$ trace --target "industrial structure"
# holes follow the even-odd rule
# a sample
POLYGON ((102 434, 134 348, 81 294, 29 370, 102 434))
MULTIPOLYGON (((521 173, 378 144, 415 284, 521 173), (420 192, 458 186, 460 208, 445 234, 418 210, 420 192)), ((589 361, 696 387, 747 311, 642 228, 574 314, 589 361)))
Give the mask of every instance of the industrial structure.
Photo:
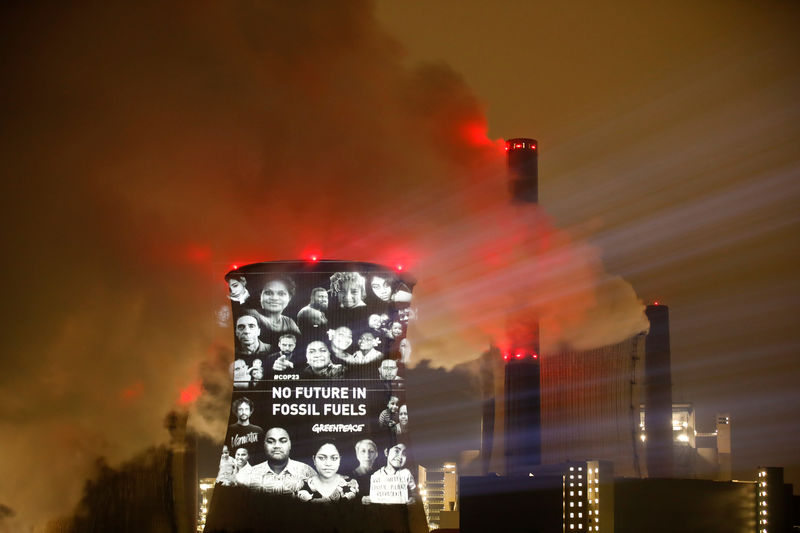
MULTIPOLYGON (((645 307, 650 329, 618 343, 589 350, 561 349, 540 353, 538 320, 518 312, 512 302, 508 320, 509 351, 492 347, 481 358, 482 368, 495 371, 495 377, 482 376, 483 406, 481 464, 483 475, 461 477, 459 484, 461 531, 519 531, 521 526, 530 531, 663 532, 673 531, 767 533, 788 531, 791 488, 783 484, 781 468, 763 468, 753 475, 754 481, 731 480, 731 416, 718 414, 715 431, 708 433, 697 432, 693 405, 672 403, 669 307, 656 303, 645 307)), ((517 137, 506 142, 512 207, 523 209, 538 202, 538 141, 517 137)))
POLYGON ((451 528, 458 527, 457 511, 458 499, 458 475, 456 463, 444 463, 441 467, 429 468, 419 465, 418 470, 419 489, 423 504, 428 525, 431 529, 442 528, 451 528))
MULTIPOLYGON (((541 439, 540 348, 538 319, 527 312, 525 302, 513 303, 507 317, 507 334, 510 345, 502 356, 506 363, 504 382, 504 421, 505 471, 509 474, 525 474, 533 467, 541 463, 541 439)), ((522 208, 527 205, 538 203, 538 143, 535 139, 519 138, 506 141, 512 202, 522 208)))

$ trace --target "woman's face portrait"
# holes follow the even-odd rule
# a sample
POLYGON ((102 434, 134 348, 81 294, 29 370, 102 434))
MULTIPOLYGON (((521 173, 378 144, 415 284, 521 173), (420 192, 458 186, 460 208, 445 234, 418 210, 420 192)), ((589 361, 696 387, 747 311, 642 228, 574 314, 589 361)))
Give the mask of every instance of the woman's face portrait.
POLYGON ((244 467, 248 463, 249 459, 249 455, 247 449, 243 448, 238 448, 235 454, 235 458, 236 466, 240 468, 244 467))
POLYGON ((368 443, 361 443, 357 448, 356 453, 359 463, 371 467, 377 457, 377 450, 372 444, 368 443))
POLYGON ((282 281, 274 280, 267 283, 261 293, 261 305, 264 310, 269 313, 275 313, 280 314, 288 305, 291 298, 289 291, 285 284, 282 281))
POLYGON ((408 424, 408 412, 407 405, 403 405, 399 407, 398 419, 401 425, 405 425, 408 424))
POLYGON ((229 288, 229 292, 230 296, 235 297, 239 296, 244 293, 245 289, 244 285, 238 280, 234 279, 230 279, 228 282, 229 288))
POLYGON ((325 479, 330 479, 338 473, 340 462, 340 456, 336 447, 333 444, 327 443, 322 445, 313 457, 314 466, 320 478, 325 479))
POLYGON ((310 367, 316 370, 326 368, 330 363, 330 353, 326 345, 323 342, 315 341, 310 343, 307 347, 306 353, 307 361, 310 367))
POLYGON ((391 288, 386 279, 379 276, 373 276, 372 280, 371 285, 372 290, 376 297, 383 301, 389 301, 391 294, 391 288))

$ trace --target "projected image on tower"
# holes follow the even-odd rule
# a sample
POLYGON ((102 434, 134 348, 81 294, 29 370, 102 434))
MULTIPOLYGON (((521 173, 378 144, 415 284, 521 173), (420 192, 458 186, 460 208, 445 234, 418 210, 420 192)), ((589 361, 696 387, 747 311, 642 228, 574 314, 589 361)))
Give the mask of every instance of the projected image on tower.
POLYGON ((387 268, 363 263, 298 262, 294 263, 264 263, 235 269, 226 275, 235 347, 230 373, 233 384, 229 424, 222 449, 212 508, 225 492, 239 494, 243 491, 291 498, 293 502, 350 502, 357 505, 412 504, 417 498, 412 465, 408 408, 405 395, 405 369, 410 357, 410 345, 406 338, 410 309, 412 283, 387 268))

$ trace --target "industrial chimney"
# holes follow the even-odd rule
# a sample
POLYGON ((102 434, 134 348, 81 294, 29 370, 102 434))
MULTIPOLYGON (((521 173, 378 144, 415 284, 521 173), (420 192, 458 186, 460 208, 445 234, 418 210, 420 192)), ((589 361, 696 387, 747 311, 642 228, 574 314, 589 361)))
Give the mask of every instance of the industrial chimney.
POLYGON ((649 477, 669 478, 673 476, 673 435, 672 412, 670 346, 669 325, 669 310, 666 305, 647 305, 645 313, 650 323, 650 329, 645 339, 645 424, 647 439, 647 451, 646 462, 649 477))
MULTIPOLYGON (((530 473, 531 467, 541 464, 541 397, 539 347, 539 321, 530 315, 524 304, 511 306, 522 311, 510 311, 507 317, 507 331, 510 347, 503 355, 505 362, 505 395, 504 399, 506 472, 510 475, 530 473)), ((538 143, 535 139, 517 138, 506 141, 512 203, 520 206, 538 204, 538 143)))
POLYGON ((512 196, 512 202, 516 204, 525 203, 538 204, 538 144, 535 139, 523 138, 516 138, 506 141, 506 147, 510 180, 510 189, 512 196))

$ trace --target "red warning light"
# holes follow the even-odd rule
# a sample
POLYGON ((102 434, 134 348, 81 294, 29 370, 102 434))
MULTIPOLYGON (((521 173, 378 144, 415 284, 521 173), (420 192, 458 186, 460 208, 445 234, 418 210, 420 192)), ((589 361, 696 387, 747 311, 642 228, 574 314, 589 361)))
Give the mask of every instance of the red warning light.
POLYGON ((311 255, 310 258, 310 260, 314 262, 318 261, 318 256, 316 255, 311 255))
POLYGON ((532 357, 535 359, 538 359, 538 354, 534 353, 533 355, 532 353, 532 357))
POLYGON ((536 144, 531 144, 531 148, 535 150, 536 148, 536 144))
POLYGON ((653 302, 653 306, 654 305, 658 306, 659 304, 659 303, 657 300, 653 302))
POLYGON ((402 264, 398 264, 396 267, 396 268, 398 271, 402 271, 404 267, 403 266, 402 264))
POLYGON ((506 353, 504 354, 503 355, 503 359, 507 361, 509 359, 509 355, 510 354, 506 353))
POLYGON ((198 399, 202 392, 202 385, 199 381, 191 384, 184 388, 180 391, 179 402, 181 405, 185 405, 193 403, 198 399))
POLYGON ((520 143, 518 143, 513 146, 516 148, 521 148, 524 146, 520 143))
POLYGON ((516 354, 516 358, 519 359, 523 357, 523 353, 519 352, 516 354))
POLYGON ((231 266, 233 270, 238 270, 238 265, 234 264, 232 265, 231 266))

